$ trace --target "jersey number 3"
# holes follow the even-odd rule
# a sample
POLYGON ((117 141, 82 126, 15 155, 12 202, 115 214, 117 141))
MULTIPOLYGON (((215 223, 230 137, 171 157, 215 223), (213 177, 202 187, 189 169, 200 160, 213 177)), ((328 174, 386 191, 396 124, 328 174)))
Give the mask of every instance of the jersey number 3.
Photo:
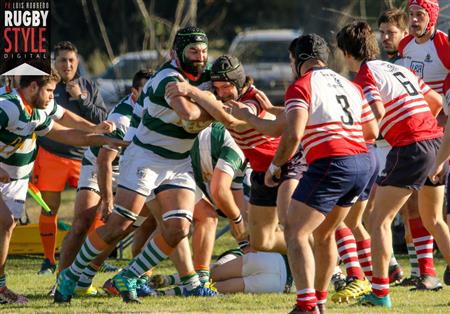
POLYGON ((353 125, 354 121, 354 120, 349 109, 350 106, 347 97, 344 95, 336 95, 336 99, 339 104, 342 108, 345 114, 346 115, 341 116, 341 121, 346 125, 353 125))

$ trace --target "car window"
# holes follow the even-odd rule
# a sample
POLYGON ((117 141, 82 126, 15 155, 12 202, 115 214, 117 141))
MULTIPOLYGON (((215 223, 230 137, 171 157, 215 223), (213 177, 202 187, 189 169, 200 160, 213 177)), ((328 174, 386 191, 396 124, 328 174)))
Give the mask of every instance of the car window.
POLYGON ((275 63, 279 62, 284 63, 289 62, 288 55, 288 48, 291 41, 241 41, 236 47, 234 54, 243 64, 268 62, 275 63))
POLYGON ((100 78, 107 79, 118 79, 131 80, 136 72, 140 69, 146 69, 154 67, 157 61, 152 59, 121 59, 117 64, 109 66, 108 68, 100 78))

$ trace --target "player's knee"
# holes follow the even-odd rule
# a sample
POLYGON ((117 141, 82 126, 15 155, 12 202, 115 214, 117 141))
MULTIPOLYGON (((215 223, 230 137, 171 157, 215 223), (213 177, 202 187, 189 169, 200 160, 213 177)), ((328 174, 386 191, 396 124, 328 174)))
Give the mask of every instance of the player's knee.
POLYGON ((261 235, 254 237, 250 236, 250 241, 251 247, 258 251, 270 251, 273 247, 273 243, 270 236, 263 235, 259 234, 261 235))
POLYGON ((163 233, 165 238, 169 245, 174 246, 176 245, 184 238, 189 234, 191 224, 193 219, 192 212, 188 210, 178 209, 169 211, 162 215, 163 223, 163 233))

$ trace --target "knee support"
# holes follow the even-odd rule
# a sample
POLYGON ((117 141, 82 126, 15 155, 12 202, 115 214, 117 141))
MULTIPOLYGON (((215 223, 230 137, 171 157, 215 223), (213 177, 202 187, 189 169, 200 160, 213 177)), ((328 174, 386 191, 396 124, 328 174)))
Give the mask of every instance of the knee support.
POLYGON ((179 209, 175 210, 172 210, 165 213, 162 216, 163 221, 166 221, 170 219, 185 219, 189 221, 189 223, 192 223, 193 219, 193 215, 191 211, 187 210, 179 209))
POLYGON ((135 223, 139 216, 135 213, 131 211, 130 210, 118 205, 114 205, 112 212, 123 217, 128 220, 134 221, 135 223))
POLYGON ((137 228, 141 226, 147 218, 148 217, 142 216, 137 216, 137 217, 133 224, 133 227, 137 228))

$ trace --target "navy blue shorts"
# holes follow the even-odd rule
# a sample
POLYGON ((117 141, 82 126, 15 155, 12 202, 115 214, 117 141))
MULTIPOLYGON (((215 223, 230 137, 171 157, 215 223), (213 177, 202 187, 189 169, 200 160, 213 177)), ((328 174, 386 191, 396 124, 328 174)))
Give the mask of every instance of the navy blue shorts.
POLYGON ((361 194, 359 198, 359 201, 364 201, 368 200, 373 186, 375 183, 378 176, 380 165, 379 166, 379 161, 377 157, 375 152, 376 148, 373 144, 369 144, 367 145, 368 149, 368 153, 370 158, 370 165, 371 173, 370 178, 366 186, 361 194))
MULTIPOLYGON (((416 142, 405 146, 397 147, 393 147, 387 155, 385 168, 377 179, 377 184, 381 186, 392 186, 418 190, 424 185, 431 186, 445 185, 445 175, 442 181, 434 184, 429 180, 428 176, 433 169, 436 158, 437 152, 441 143, 441 138, 437 138, 416 142)), ((446 162, 446 172, 448 167, 446 162)))
POLYGON ((365 153, 351 156, 334 157, 319 159, 313 162, 303 176, 293 195, 294 199, 316 209, 325 215, 332 211, 336 205, 343 207, 351 207, 358 199, 369 179, 371 174, 370 161, 369 154, 365 153))
MULTIPOLYGON (((279 184, 275 187, 269 187, 264 184, 265 172, 257 172, 253 171, 250 177, 251 182, 249 203, 258 206, 264 206, 275 207, 277 198, 279 184)), ((290 160, 281 167, 280 184, 285 180, 292 179, 300 180, 307 167, 306 161, 303 157, 303 151, 301 148, 290 160)))

